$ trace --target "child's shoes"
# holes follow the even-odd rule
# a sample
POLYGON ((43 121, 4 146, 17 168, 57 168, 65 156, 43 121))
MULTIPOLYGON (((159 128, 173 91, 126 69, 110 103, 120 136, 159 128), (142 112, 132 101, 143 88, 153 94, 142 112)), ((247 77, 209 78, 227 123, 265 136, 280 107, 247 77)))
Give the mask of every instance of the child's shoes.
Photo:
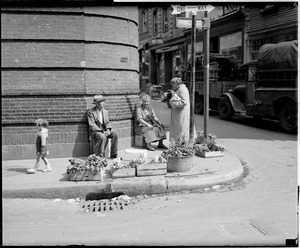
POLYGON ((46 169, 41 172, 51 172, 52 171, 51 167, 47 167, 46 169))
POLYGON ((36 173, 36 169, 27 169, 27 173, 30 174, 35 174, 36 173))

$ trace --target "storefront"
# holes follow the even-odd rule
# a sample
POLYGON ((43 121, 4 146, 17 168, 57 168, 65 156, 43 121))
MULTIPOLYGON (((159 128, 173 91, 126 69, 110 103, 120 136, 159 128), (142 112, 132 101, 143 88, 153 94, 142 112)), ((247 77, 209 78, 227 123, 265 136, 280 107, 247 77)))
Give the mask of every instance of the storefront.
MULTIPOLYGON (((233 55, 241 65, 244 61, 244 37, 245 17, 243 11, 238 8, 236 11, 216 20, 211 21, 210 36, 209 53, 219 53, 225 55, 233 55)), ((197 55, 203 54, 204 50, 204 30, 197 29, 195 51, 197 55)), ((191 31, 187 29, 186 36, 186 47, 187 53, 184 66, 187 66, 191 59, 191 31)))
POLYGON ((176 76, 181 74, 182 69, 183 67, 183 63, 182 48, 183 44, 178 45, 177 43, 177 45, 169 46, 161 48, 156 49, 155 51, 155 55, 157 63, 157 85, 161 86, 161 91, 166 91, 171 88, 170 83, 171 79, 176 76))

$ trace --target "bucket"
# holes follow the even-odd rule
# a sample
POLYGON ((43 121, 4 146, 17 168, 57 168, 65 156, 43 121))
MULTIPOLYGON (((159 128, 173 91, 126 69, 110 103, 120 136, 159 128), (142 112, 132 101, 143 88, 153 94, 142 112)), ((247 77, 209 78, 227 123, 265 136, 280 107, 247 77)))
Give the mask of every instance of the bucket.
POLYGON ((185 172, 189 171, 192 167, 192 163, 193 163, 194 156, 190 156, 186 157, 168 157, 167 168, 167 172, 185 172))

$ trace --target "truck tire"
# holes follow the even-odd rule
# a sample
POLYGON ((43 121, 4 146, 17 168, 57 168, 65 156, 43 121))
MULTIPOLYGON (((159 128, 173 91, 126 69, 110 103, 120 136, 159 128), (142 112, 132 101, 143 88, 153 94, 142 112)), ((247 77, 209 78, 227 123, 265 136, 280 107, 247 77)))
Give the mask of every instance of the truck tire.
POLYGON ((280 124, 283 130, 288 133, 295 133, 297 129, 297 119, 296 104, 291 102, 284 103, 280 110, 280 124))
POLYGON ((229 99, 225 97, 226 98, 223 98, 219 101, 217 109, 219 115, 221 119, 226 120, 227 120, 231 119, 234 113, 234 112, 233 108, 229 99))
POLYGON ((196 97, 195 95, 195 99, 194 112, 197 114, 203 114, 203 100, 198 94, 196 97))

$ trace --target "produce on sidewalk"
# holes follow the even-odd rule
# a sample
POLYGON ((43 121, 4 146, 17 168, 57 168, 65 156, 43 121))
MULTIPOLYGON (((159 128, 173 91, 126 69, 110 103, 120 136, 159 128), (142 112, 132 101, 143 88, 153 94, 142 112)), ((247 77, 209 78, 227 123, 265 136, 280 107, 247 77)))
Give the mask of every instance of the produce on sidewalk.
POLYGON ((107 159, 99 156, 96 156, 94 153, 87 158, 87 160, 77 159, 79 158, 73 158, 69 159, 70 164, 67 168, 67 174, 75 173, 81 171, 88 171, 93 172, 97 171, 98 172, 102 169, 108 165, 107 159))
POLYGON ((195 140, 195 146, 196 150, 204 151, 206 152, 215 151, 219 151, 223 152, 225 151, 225 147, 216 143, 216 136, 213 134, 209 133, 207 138, 204 137, 204 133, 203 131, 199 131, 195 133, 197 134, 197 136, 195 140))

